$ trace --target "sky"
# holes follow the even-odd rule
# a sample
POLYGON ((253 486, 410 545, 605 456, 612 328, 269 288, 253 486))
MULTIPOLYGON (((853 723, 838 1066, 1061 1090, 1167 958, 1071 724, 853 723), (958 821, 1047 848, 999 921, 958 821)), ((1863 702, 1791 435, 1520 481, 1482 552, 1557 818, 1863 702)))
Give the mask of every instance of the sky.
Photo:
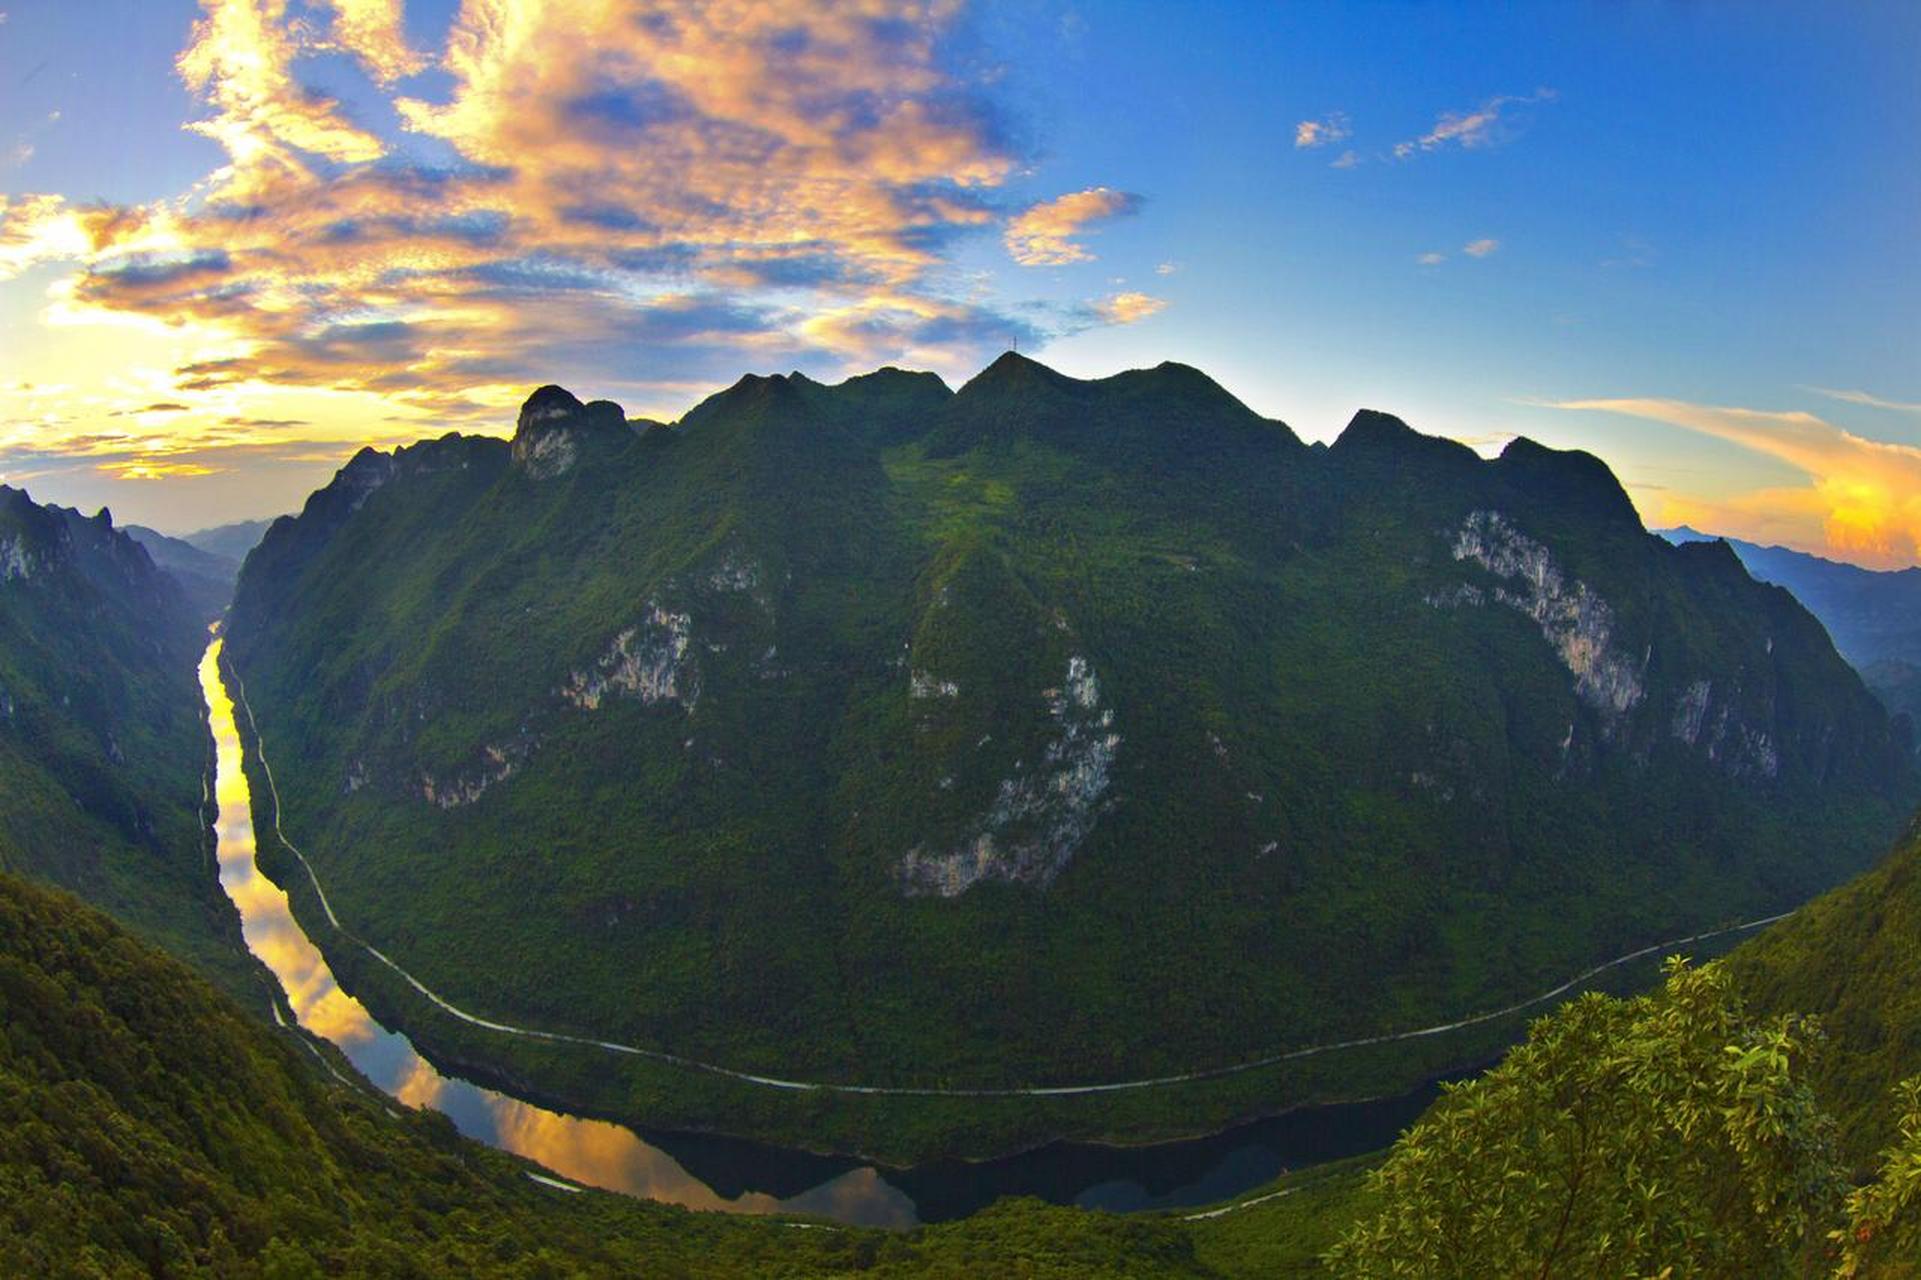
POLYGON ((1492 451, 1517 433, 1607 460, 1652 528, 1678 523, 1886 568, 1921 562, 1921 4, 1625 1, 1522 5, 892 0, 0 0, 0 480, 52 500, 176 532, 294 509, 354 450, 462 430, 506 434, 526 393, 546 381, 667 420, 745 373, 799 370, 829 381, 885 364, 934 369, 955 386, 1010 346, 1079 377, 1180 359, 1310 440, 1331 440, 1361 406, 1492 451))

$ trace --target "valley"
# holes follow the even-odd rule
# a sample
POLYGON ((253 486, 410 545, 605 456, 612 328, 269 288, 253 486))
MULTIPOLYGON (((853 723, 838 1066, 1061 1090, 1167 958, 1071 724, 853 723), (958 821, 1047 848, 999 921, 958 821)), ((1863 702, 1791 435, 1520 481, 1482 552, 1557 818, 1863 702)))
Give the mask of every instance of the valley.
POLYGON ((1755 584, 1720 547, 1673 548, 1646 534, 1600 463, 1516 441, 1494 462, 1364 412, 1331 450, 1311 450, 1178 365, 1082 383, 1010 354, 955 394, 928 376, 886 370, 830 387, 801 378, 748 378, 667 427, 545 387, 528 401, 513 444, 457 436, 357 458, 248 558, 230 623, 229 666, 246 694, 249 778, 289 842, 261 853, 341 980, 380 1017, 471 1077, 642 1126, 729 1134, 896 1164, 1003 1154, 1061 1138, 1145 1143, 1217 1130, 1253 1114, 1407 1089, 1500 1052, 1541 999, 1609 960, 1773 917, 1867 861, 1915 790, 1884 715, 1793 599, 1755 584), (1159 766, 1172 758, 1210 762, 1192 779, 1159 766), (1668 832, 1656 851, 1634 834, 1642 821, 1668 832))

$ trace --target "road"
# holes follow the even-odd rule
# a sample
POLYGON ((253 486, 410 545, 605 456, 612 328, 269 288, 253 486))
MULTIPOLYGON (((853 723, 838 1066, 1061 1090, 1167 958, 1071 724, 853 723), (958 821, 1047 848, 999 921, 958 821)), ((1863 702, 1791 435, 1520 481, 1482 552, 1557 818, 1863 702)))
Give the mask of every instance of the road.
POLYGON ((853 1084, 792 1079, 751 1073, 661 1050, 493 1021, 470 1013, 440 996, 391 958, 341 925, 308 858, 281 830, 279 796, 263 739, 238 672, 230 672, 252 731, 255 751, 267 780, 273 804, 272 828, 276 839, 299 861, 310 881, 329 924, 346 940, 361 948, 447 1014, 473 1026, 506 1035, 590 1047, 777 1090, 877 1096, 963 1098, 1065 1097, 1136 1091, 1218 1079, 1333 1052, 1398 1043, 1442 1035, 1492 1022, 1553 1000, 1602 973, 1650 955, 1733 934, 1758 929, 1794 914, 1788 912, 1645 946, 1596 965, 1546 991, 1495 1010, 1429 1026, 1287 1050, 1236 1063, 1184 1073, 1113 1082, 1018 1088, 948 1088, 853 1084))

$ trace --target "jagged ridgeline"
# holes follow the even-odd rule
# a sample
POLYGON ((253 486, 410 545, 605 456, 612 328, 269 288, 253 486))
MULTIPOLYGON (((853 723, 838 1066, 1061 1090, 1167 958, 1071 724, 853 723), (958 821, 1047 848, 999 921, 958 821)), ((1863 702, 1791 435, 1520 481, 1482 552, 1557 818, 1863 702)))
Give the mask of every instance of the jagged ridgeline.
POLYGON ((1648 534, 1603 463, 1517 439, 1494 461, 1366 411, 1328 448, 1312 447, 1179 364, 1081 382, 1009 354, 960 389, 892 368, 829 387, 800 376, 745 378, 668 427, 545 387, 528 400, 513 441, 455 436, 355 459, 247 559, 227 651, 245 686, 293 839, 352 938, 332 930, 285 850, 265 849, 338 971, 443 1057, 549 1097, 607 1113, 900 1155, 1006 1147, 1055 1133, 1149 1137, 1318 1097, 1377 1092, 1489 1054, 1519 1023, 1313 1057, 1191 1084, 1046 1097, 883 1096, 775 1089, 602 1050, 516 1038, 447 1018, 359 944, 376 948, 445 1000, 492 1021, 645 1047, 782 1080, 946 1090, 1010 1090, 1178 1075, 1494 1010, 1638 946, 1784 910, 1868 863, 1916 795, 1903 743, 1819 626, 1785 591, 1753 582, 1724 544, 1672 546, 1648 534))
POLYGON ((213 751, 194 671, 205 637, 202 621, 180 588, 104 510, 91 518, 61 507, 36 505, 26 493, 0 484, 0 869, 47 880, 77 892, 236 991, 260 992, 241 942, 237 917, 216 883, 210 828, 213 810, 205 789, 213 751))

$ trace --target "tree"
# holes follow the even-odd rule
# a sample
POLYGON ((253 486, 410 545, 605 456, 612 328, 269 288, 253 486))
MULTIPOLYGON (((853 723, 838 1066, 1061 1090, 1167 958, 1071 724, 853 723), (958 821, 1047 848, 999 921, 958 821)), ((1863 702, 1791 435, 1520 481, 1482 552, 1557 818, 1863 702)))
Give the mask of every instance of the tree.
POLYGON ((1842 1204, 1843 1184, 1832 1122, 1819 1109, 1800 1075, 1819 1028, 1792 1015, 1764 1023, 1748 1017, 1726 971, 1718 963, 1695 969, 1675 957, 1661 989, 1633 1000, 1587 994, 1533 1024, 1527 1042, 1477 1081, 1455 1085, 1399 1141, 1372 1180, 1384 1207, 1352 1229, 1326 1259, 1338 1275, 1436 1277, 1789 1276, 1812 1263, 1808 1242, 1821 1240, 1842 1204))
POLYGON ((1921 1077, 1910 1077, 1895 1088, 1902 1111, 1898 1141, 1883 1153, 1881 1178, 1876 1182, 1853 1191, 1847 1198, 1847 1225, 1831 1234, 1841 1249, 1841 1260, 1836 1272, 1837 1277, 1877 1277, 1886 1280, 1921 1275, 1921 1077))

